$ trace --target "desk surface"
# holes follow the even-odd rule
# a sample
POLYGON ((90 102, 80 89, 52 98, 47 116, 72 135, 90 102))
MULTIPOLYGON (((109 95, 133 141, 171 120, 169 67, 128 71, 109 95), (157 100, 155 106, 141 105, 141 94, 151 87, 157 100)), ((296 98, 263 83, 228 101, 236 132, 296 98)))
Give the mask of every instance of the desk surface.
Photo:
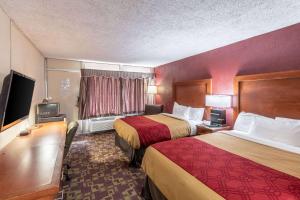
POLYGON ((30 135, 21 137, 17 137, 10 143, 0 151, 0 199, 51 199, 59 190, 61 171, 63 160, 63 156, 66 134, 66 125, 62 122, 54 122, 43 124, 41 128, 32 131, 30 135))

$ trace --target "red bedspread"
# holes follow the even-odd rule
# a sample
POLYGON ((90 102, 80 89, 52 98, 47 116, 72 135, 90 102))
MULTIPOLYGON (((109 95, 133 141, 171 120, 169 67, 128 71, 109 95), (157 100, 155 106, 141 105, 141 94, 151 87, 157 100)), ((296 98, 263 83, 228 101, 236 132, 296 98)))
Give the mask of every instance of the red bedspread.
POLYGON ((138 134, 140 142, 140 145, 146 147, 152 144, 163 141, 170 140, 171 136, 169 128, 164 124, 155 121, 143 116, 134 116, 130 117, 122 118, 122 120, 134 128, 135 128, 138 134))
POLYGON ((154 144, 153 147, 163 154, 186 171, 195 177, 225 199, 240 200, 291 200, 300 199, 300 179, 257 163, 226 151, 194 138, 184 138, 175 140, 154 144))

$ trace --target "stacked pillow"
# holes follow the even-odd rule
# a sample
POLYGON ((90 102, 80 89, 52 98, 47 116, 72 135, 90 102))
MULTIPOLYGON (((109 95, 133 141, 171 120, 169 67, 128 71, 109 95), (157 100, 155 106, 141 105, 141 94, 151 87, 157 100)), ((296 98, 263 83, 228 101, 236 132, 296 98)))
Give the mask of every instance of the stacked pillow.
POLYGON ((277 122, 280 124, 280 127, 278 127, 278 131, 282 133, 277 135, 276 136, 274 139, 283 143, 289 144, 291 145, 300 147, 300 120, 290 119, 286 118, 276 117, 275 120, 277 122))
POLYGON ((189 119, 190 107, 185 106, 181 105, 180 105, 176 102, 175 101, 172 114, 174 114, 174 115, 185 119, 189 119))
POLYGON ((203 108, 194 108, 190 107, 189 120, 195 121, 196 122, 200 122, 198 123, 202 122, 204 114, 205 109, 203 108))
POLYGON ((204 114, 204 108, 194 108, 186 106, 180 105, 176 102, 175 101, 172 114, 181 118, 183 118, 187 120, 192 120, 200 123, 202 121, 204 114))
POLYGON ((250 136, 274 141, 295 146, 300 147, 300 120, 277 117, 275 119, 251 113, 241 112, 238 117, 234 126, 234 130, 240 131, 250 136))
POLYGON ((262 119, 266 119, 268 118, 261 115, 259 115, 252 113, 241 112, 238 116, 234 125, 234 128, 232 129, 246 133, 248 133, 251 127, 254 122, 255 118, 262 119))

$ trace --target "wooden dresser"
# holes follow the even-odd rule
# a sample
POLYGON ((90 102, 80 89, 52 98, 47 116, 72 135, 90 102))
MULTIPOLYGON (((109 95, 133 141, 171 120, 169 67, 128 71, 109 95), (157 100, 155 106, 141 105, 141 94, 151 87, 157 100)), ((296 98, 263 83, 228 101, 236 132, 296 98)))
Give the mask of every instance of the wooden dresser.
POLYGON ((61 176, 61 172, 63 161, 63 156, 67 125, 63 122, 53 122, 49 123, 43 124, 41 128, 32 131, 30 135, 21 137, 17 137, 10 143, 0 151, 0 199, 13 199, 15 200, 20 199, 24 200, 35 199, 54 199, 59 191, 61 176))

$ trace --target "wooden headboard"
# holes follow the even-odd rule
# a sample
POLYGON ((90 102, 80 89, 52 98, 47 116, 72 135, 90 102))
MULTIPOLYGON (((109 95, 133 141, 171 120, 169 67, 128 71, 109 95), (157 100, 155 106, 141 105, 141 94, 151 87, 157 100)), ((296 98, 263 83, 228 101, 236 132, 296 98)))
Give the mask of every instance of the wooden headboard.
POLYGON ((212 88, 212 80, 210 79, 203 79, 201 80, 186 81, 180 82, 175 82, 173 85, 173 100, 182 105, 189 106, 197 108, 198 107, 205 107, 205 95, 207 94, 211 94, 212 88))
POLYGON ((291 71, 270 73, 240 76, 236 76, 234 83, 234 94, 236 98, 235 106, 234 111, 234 120, 235 120, 239 112, 243 111, 248 112, 259 114, 270 117, 284 117, 300 119, 300 70, 296 71, 291 71))

